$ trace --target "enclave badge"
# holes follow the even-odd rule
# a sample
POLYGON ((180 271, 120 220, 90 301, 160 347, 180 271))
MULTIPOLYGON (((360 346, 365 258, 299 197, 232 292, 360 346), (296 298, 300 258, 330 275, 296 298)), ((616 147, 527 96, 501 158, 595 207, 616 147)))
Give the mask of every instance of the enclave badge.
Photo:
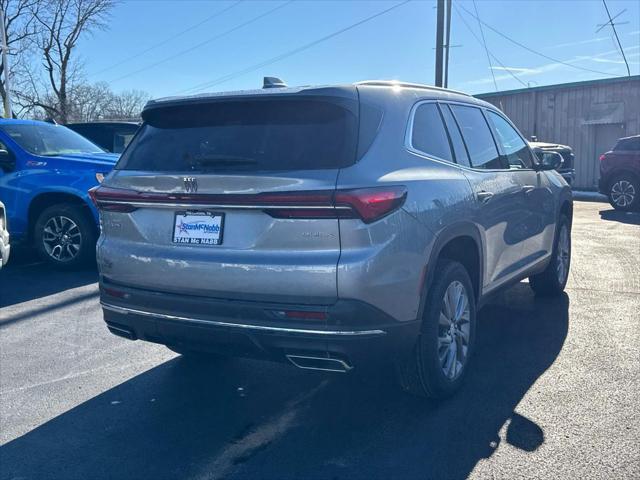
POLYGON ((197 192, 198 186, 196 178, 192 177, 183 177, 183 182, 185 191, 188 193, 193 193, 197 192))

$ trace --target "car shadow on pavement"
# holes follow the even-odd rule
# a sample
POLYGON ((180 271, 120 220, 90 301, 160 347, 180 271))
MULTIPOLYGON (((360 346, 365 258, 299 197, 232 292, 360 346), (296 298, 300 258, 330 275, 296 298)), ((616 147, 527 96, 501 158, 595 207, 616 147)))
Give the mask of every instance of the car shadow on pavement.
POLYGON ((287 366, 232 359, 197 365, 183 358, 172 359, 90 399, 0 447, 0 478, 130 479, 201 478, 467 478, 480 460, 492 456, 502 441, 530 453, 544 443, 545 433, 539 425, 514 410, 541 375, 551 366, 561 350, 567 334, 569 301, 567 295, 552 299, 535 298, 524 282, 505 292, 481 311, 475 360, 463 389, 447 401, 436 403, 405 394, 397 389, 391 369, 338 375, 303 372, 287 366))
POLYGON ((97 282, 98 277, 95 265, 78 270, 66 271, 57 270, 40 261, 33 250, 22 247, 18 249, 12 249, 10 261, 0 272, 0 308, 40 298, 71 289, 97 282))
POLYGON ((599 212, 601 219, 609 221, 614 221, 622 223, 636 225, 640 225, 640 212, 628 212, 620 211, 612 209, 606 210, 600 210, 599 212))

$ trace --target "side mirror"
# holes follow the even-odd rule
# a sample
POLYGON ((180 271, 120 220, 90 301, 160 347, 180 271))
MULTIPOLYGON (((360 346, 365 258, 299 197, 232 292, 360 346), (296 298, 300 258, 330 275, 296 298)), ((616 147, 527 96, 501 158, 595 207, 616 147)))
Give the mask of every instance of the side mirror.
POLYGON ((4 149, 0 149, 0 169, 6 172, 12 172, 15 168, 15 158, 12 153, 4 149))
POLYGON ((539 170, 553 170, 558 169, 562 165, 563 161, 563 157, 559 153, 547 151, 536 149, 535 152, 537 158, 536 169, 539 170))

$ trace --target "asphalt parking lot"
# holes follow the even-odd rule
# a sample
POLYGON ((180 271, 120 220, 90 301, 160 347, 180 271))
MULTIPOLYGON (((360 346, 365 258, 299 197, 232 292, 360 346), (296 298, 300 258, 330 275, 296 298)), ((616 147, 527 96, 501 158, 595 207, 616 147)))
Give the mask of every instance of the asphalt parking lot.
POLYGON ((640 214, 619 214, 603 203, 576 201, 573 234, 573 261, 567 295, 557 299, 536 299, 525 282, 514 286, 481 311, 478 347, 471 377, 458 396, 438 405, 398 392, 390 371, 328 375, 297 370, 290 366, 231 359, 195 365, 160 346, 124 340, 107 333, 99 307, 95 271, 60 273, 30 261, 30 254, 19 251, 0 275, 0 479, 208 479, 267 478, 271 479, 474 478, 638 478, 640 471, 640 214))

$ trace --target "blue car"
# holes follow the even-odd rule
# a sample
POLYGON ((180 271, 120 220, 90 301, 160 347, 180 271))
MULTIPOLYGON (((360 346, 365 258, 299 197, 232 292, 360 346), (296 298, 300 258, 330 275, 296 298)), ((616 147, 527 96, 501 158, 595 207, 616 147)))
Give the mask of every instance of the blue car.
POLYGON ((8 225, 12 242, 31 243, 43 259, 57 267, 73 268, 95 258, 95 244, 98 234, 98 214, 88 194, 89 189, 99 184, 118 159, 118 155, 110 154, 75 132, 63 126, 37 121, 0 119, 0 202, 5 204, 8 225))

